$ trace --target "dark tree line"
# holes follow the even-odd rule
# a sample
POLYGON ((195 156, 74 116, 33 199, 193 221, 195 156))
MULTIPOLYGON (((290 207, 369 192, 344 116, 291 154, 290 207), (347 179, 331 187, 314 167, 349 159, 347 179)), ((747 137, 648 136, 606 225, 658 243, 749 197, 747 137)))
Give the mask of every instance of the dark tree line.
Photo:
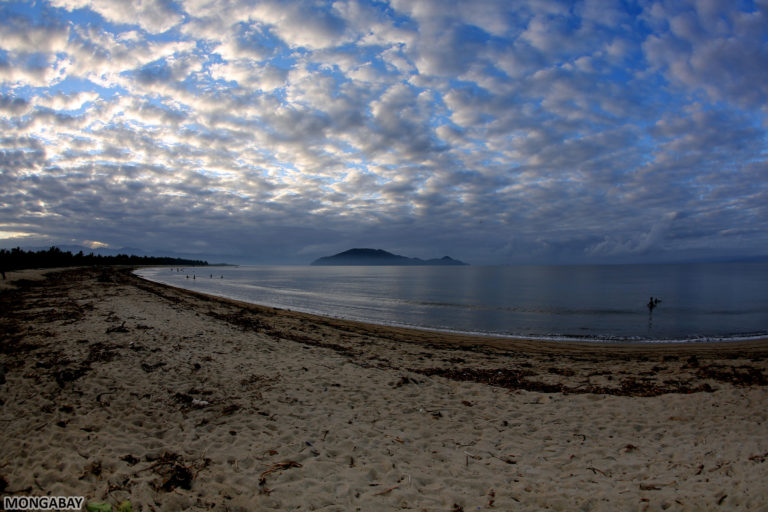
POLYGON ((56 247, 52 247, 48 250, 34 251, 25 251, 17 247, 10 250, 0 248, 0 269, 6 271, 33 268, 44 268, 78 266, 111 265, 166 265, 189 266, 204 266, 209 265, 207 261, 165 257, 158 257, 140 256, 120 254, 113 256, 98 255, 93 253, 85 254, 81 251, 74 255, 69 251, 63 251, 56 247))

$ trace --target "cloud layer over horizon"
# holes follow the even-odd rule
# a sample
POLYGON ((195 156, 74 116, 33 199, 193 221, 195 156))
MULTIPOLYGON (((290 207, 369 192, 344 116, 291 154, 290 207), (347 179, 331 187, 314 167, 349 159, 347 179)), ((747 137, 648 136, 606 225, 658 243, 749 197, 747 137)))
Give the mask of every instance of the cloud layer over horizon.
POLYGON ((58 244, 141 248, 154 253, 180 253, 247 263, 301 263, 353 247, 376 247, 415 257, 451 256, 474 263, 654 261, 768 255, 768 0, 627 1, 487 0, 293 1, 51 0, 0 4, 0 247, 58 244))

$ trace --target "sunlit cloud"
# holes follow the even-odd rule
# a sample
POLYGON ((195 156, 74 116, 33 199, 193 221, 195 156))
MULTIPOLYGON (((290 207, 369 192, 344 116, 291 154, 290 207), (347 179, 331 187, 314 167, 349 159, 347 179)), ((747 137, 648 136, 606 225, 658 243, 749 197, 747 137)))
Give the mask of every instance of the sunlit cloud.
POLYGON ((96 249, 105 248, 109 247, 109 244, 102 242, 90 240, 83 240, 82 243, 85 246, 91 249, 96 249))
POLYGON ((7 239, 18 239, 30 237, 35 235, 32 233, 21 232, 15 231, 0 231, 0 240, 7 239))

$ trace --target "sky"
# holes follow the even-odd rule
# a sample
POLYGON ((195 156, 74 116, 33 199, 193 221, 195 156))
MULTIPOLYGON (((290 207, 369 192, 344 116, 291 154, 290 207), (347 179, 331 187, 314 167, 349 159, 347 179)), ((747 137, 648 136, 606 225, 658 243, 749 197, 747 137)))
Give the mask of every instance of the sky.
POLYGON ((450 256, 475 264, 661 262, 768 256, 768 0, 580 0, 339 0, 335 1, 247 0, 62 0, 0 1, 0 248, 80 245, 90 248, 137 248, 156 255, 180 254, 233 263, 301 264, 354 247, 369 247, 421 258, 450 256))

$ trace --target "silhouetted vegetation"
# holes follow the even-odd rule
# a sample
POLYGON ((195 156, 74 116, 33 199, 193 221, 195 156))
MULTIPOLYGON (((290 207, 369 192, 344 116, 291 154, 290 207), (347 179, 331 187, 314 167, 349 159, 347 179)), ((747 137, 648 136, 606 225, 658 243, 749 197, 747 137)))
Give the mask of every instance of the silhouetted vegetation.
POLYGON ((81 251, 75 254, 69 251, 63 251, 56 247, 52 247, 48 250, 34 251, 25 251, 17 247, 10 250, 0 248, 0 268, 4 271, 17 270, 31 268, 45 268, 79 266, 118 265, 167 265, 190 266, 208 266, 208 261, 166 257, 155 257, 120 254, 113 256, 106 256, 92 253, 86 254, 81 251))

